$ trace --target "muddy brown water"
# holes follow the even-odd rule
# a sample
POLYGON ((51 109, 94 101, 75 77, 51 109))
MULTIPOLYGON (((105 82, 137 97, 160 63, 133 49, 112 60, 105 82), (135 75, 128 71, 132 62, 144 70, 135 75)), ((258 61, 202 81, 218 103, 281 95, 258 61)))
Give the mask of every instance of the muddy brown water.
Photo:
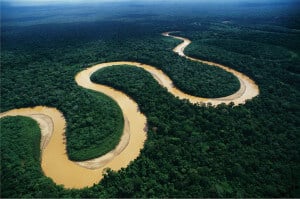
POLYGON ((150 73, 157 81, 161 86, 166 87, 169 92, 181 99, 187 99, 192 103, 206 103, 210 102, 213 106, 223 103, 227 103, 234 102, 236 105, 245 103, 246 100, 251 99, 259 94, 259 90, 255 82, 245 75, 226 66, 215 63, 189 57, 184 54, 184 49, 192 42, 185 38, 170 35, 170 31, 162 35, 182 40, 182 43, 175 47, 173 51, 181 56, 194 61, 204 63, 214 67, 219 67, 231 73, 237 77, 240 83, 240 89, 232 95, 221 98, 206 98, 196 97, 185 93, 174 87, 172 80, 160 70, 152 66, 135 62, 124 62, 126 61, 103 63, 90 67, 78 73, 75 78, 78 85, 82 87, 100 92, 105 94, 112 98, 120 107, 123 113, 124 119, 124 130, 120 141, 116 148, 108 153, 102 156, 88 161, 76 162, 69 160, 66 153, 65 134, 66 122, 62 113, 55 108, 39 106, 32 108, 28 108, 14 109, 4 113, 1 113, 0 117, 21 115, 30 117, 37 121, 41 129, 42 138, 41 141, 41 148, 42 152, 41 163, 44 174, 53 179, 56 184, 61 184, 68 188, 78 188, 89 187, 98 182, 104 177, 102 175, 106 168, 110 168, 116 171, 127 166, 132 161, 138 157, 147 137, 146 133, 147 121, 145 115, 139 112, 138 104, 125 94, 108 86, 97 84, 90 81, 90 76, 99 69, 116 65, 130 65, 142 68, 150 73))

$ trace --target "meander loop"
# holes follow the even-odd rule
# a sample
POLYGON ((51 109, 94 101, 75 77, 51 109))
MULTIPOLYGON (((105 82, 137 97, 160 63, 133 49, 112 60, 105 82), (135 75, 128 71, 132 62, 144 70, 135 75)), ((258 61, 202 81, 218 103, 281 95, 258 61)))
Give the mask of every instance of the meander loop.
POLYGON ((120 107, 122 111, 124 119, 124 129, 119 143, 115 149, 100 157, 88 161, 76 162, 69 160, 66 153, 65 132, 66 122, 61 112, 55 108, 40 106, 29 108, 14 109, 0 114, 0 117, 22 115, 36 120, 40 127, 42 136, 41 143, 41 164, 44 174, 52 179, 57 184, 61 184, 68 188, 80 188, 89 187, 98 182, 102 179, 106 168, 110 168, 117 171, 125 167, 139 156, 141 150, 147 137, 146 133, 147 121, 145 116, 139 110, 137 103, 132 99, 122 92, 108 86, 92 83, 90 78, 93 73, 103 68, 118 65, 130 65, 142 68, 151 74, 155 80, 172 94, 182 99, 187 99, 192 103, 210 103, 214 106, 223 103, 228 104, 232 102, 237 105, 242 104, 251 99, 259 94, 259 90, 255 82, 248 77, 226 66, 219 64, 189 57, 184 54, 184 49, 192 42, 185 38, 170 35, 170 31, 162 35, 170 37, 184 41, 172 50, 181 56, 193 61, 199 62, 220 68, 235 75, 238 79, 240 83, 240 89, 230 96, 219 98, 203 98, 190 95, 185 93, 174 87, 172 80, 162 71, 152 66, 136 62, 124 62, 126 61, 103 63, 90 67, 78 73, 75 78, 78 85, 84 88, 89 89, 103 93, 112 98, 120 107))

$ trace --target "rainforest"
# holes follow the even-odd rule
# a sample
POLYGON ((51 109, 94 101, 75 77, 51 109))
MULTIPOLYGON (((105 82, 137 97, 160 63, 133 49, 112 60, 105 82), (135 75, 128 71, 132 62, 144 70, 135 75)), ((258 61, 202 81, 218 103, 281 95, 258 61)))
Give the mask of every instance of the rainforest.
POLYGON ((298 0, 276 1, 241 0, 207 1, 201 0, 179 1, 174 0, 142 1, 82 1, 66 2, 3 0, 1 4, 1 55, 0 146, 1 198, 184 198, 235 198, 282 197, 295 198, 300 197, 300 111, 300 4, 298 0))

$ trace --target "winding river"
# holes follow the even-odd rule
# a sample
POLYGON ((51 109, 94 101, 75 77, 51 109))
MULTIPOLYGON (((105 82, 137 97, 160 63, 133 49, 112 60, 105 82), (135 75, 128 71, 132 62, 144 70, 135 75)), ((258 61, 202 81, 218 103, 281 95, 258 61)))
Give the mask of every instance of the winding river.
POLYGON ((152 66, 135 62, 113 62, 98 64, 88 68, 78 73, 75 78, 77 84, 84 88, 104 93, 113 99, 120 107, 123 113, 124 119, 124 127, 120 142, 115 149, 100 157, 88 161, 76 162, 69 160, 66 153, 65 138, 65 134, 66 122, 62 113, 55 108, 40 106, 29 108, 14 109, 0 114, 0 117, 20 115, 30 117, 38 122, 40 127, 42 136, 40 148, 42 152, 41 159, 41 164, 44 174, 52 179, 57 184, 61 184, 68 188, 78 188, 89 187, 98 182, 102 179, 102 175, 106 168, 110 168, 116 171, 127 166, 132 161, 138 157, 147 137, 147 121, 145 116, 139 110, 137 103, 132 99, 122 92, 107 86, 93 83, 90 79, 90 76, 99 69, 116 65, 130 65, 142 68, 150 73, 153 77, 161 86, 166 87, 169 92, 181 99, 187 99, 192 103, 210 103, 215 106, 222 103, 227 104, 231 102, 235 103, 236 105, 245 103, 247 99, 251 99, 259 94, 259 89, 253 80, 243 74, 223 65, 190 57, 184 54, 184 49, 192 42, 188 39, 170 35, 171 32, 162 33, 162 35, 184 41, 172 50, 181 56, 190 60, 207 64, 213 67, 218 67, 236 76, 240 83, 240 89, 232 95, 221 98, 203 98, 189 95, 174 87, 172 80, 162 71, 152 66))

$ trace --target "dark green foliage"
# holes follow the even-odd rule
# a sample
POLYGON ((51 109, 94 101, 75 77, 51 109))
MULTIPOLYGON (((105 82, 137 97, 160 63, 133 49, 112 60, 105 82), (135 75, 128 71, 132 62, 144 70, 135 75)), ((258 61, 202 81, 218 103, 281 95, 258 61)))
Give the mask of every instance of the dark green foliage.
POLYGON ((1 120, 1 197, 6 198, 13 198, 52 197, 62 197, 59 195, 63 192, 63 188, 59 186, 53 186, 55 185, 51 179, 44 176, 40 164, 40 139, 41 137, 39 128, 37 123, 33 119, 17 116, 19 117, 6 117, 1 120))
POLYGON ((205 48, 209 48, 210 46, 213 48, 218 47, 223 50, 250 56, 254 58, 261 59, 279 61, 285 60, 289 60, 292 56, 296 56, 296 54, 291 52, 284 48, 277 46, 273 45, 269 45, 247 41, 240 40, 222 39, 209 39, 207 40, 199 40, 193 41, 192 45, 191 45, 187 48, 186 52, 190 54, 196 54, 195 52, 200 51, 198 50, 202 48, 199 46, 205 46, 205 48))
POLYGON ((174 85, 186 93, 201 97, 211 98, 222 97, 227 96, 236 92, 239 88, 239 82, 237 78, 231 74, 219 68, 203 64, 190 61, 184 58, 179 57, 177 54, 173 53, 174 54, 164 57, 164 62, 160 59, 156 60, 147 60, 146 63, 149 62, 154 66, 160 68, 166 72, 173 81, 174 85), (167 62, 163 65, 161 64, 167 62))
POLYGON ((19 70, 18 65, 11 65, 4 62, 3 71, 1 74, 2 84, 2 91, 1 102, 3 111, 14 108, 29 107, 39 105, 44 105, 58 108, 64 115, 67 122, 66 134, 67 138, 67 149, 70 160, 87 160, 101 155, 114 148, 118 142, 123 128, 123 118, 120 109, 116 103, 106 96, 100 93, 96 93, 92 91, 87 91, 77 85, 74 80, 75 73, 68 69, 58 65, 54 68, 53 64, 47 62, 42 64, 43 68, 36 64, 30 64, 27 69, 19 70), (15 78, 22 80, 15 83, 15 78), (8 70, 5 66, 13 66, 8 70), (46 71, 46 74, 42 71, 46 71))
MULTIPOLYGON (((153 184, 141 184, 132 193, 126 192, 121 188, 115 190, 118 197, 129 195, 135 197, 153 197, 157 196, 168 197, 245 197, 276 196, 283 195, 290 196, 295 189, 297 176, 297 165, 294 161, 299 158, 296 141, 297 133, 293 113, 284 107, 275 105, 263 97, 267 94, 262 92, 261 97, 249 102, 246 106, 234 107, 220 106, 216 108, 195 107, 177 100, 155 82, 150 75, 141 69, 125 66, 117 66, 101 70, 92 77, 93 81, 110 85, 127 93, 137 101, 142 111, 147 114, 149 125, 149 137, 140 161, 128 168, 128 173, 133 172, 132 176, 143 176, 142 172, 150 173, 150 178, 157 181, 153 184), (156 166, 150 171, 146 163, 142 163, 146 157, 154 160, 156 166), (148 185, 154 192, 143 192, 148 185), (126 83, 118 79, 127 78, 126 83), (166 180, 159 181, 164 175, 166 180), (279 127, 277 121, 281 121, 279 127), (141 172, 138 168, 143 168, 141 172), (167 189, 167 193, 162 192, 167 189)), ((103 181, 113 187, 114 180, 103 181)), ((127 186, 137 181, 134 177, 132 181, 126 182, 127 186)), ((118 183, 116 187, 126 186, 116 179, 118 183)), ((272 95, 279 95, 281 90, 272 95)))
POLYGON ((106 96, 98 92, 88 91, 86 95, 85 102, 88 105, 82 106, 84 103, 81 102, 81 108, 77 105, 73 106, 72 116, 68 118, 72 125, 68 126, 67 137, 68 141, 67 148, 68 154, 71 159, 78 160, 86 160, 98 157, 114 149, 119 142, 123 131, 123 127, 124 123, 122 112, 116 103, 106 96), (93 112, 91 114, 91 107, 93 108, 93 112))

